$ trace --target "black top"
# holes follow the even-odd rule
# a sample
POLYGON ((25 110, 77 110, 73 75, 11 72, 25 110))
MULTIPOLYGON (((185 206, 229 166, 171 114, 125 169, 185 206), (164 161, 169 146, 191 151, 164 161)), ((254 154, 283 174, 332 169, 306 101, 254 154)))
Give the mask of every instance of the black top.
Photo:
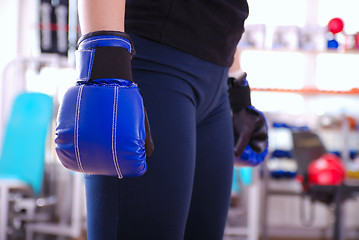
POLYGON ((248 5, 246 0, 126 0, 126 32, 136 34, 145 38, 166 44, 205 60, 224 66, 230 66, 233 61, 233 54, 244 30, 244 22, 248 15, 248 5))

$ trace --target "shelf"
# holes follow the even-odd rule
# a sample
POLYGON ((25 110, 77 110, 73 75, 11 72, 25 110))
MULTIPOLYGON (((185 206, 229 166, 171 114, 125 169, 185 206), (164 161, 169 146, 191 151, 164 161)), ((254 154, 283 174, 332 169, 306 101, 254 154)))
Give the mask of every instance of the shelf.
POLYGON ((359 95, 359 90, 358 88, 354 88, 350 90, 346 91, 342 91, 326 90, 319 90, 314 88, 296 89, 290 89, 272 88, 251 88, 251 91, 270 92, 275 92, 290 93, 309 94, 332 94, 355 95, 359 95))
POLYGON ((301 48, 295 49, 284 49, 276 48, 278 49, 273 48, 271 49, 263 48, 259 48, 250 47, 246 48, 240 48, 241 52, 248 51, 266 52, 291 53, 310 54, 316 55, 321 54, 352 54, 359 55, 359 49, 344 50, 338 49, 339 50, 332 49, 334 50, 329 49, 325 50, 313 50, 299 49, 301 48))

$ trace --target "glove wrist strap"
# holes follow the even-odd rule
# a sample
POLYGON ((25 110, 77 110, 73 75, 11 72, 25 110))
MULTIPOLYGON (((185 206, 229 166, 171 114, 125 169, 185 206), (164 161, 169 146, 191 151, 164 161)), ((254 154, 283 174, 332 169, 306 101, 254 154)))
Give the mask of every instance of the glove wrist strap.
POLYGON ((228 82, 229 88, 228 92, 229 94, 229 99, 231 107, 233 112, 238 112, 245 108, 246 108, 252 105, 251 103, 250 88, 246 80, 244 79, 240 82, 233 78, 229 78, 228 82))
POLYGON ((131 60, 134 53, 133 45, 128 35, 124 33, 111 31, 100 31, 87 34, 80 38, 78 48, 76 52, 76 66, 79 82, 89 81, 91 82, 96 79, 124 79, 132 82, 131 60))

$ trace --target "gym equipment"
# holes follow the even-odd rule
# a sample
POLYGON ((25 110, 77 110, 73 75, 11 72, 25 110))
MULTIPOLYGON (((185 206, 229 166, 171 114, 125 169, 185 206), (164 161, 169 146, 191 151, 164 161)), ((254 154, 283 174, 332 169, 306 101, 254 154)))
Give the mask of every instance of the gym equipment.
POLYGON ((29 93, 25 92, 18 95, 15 100, 12 108, 9 120, 6 127, 0 160, 0 240, 5 240, 7 233, 9 196, 11 190, 21 191, 31 195, 39 195, 43 183, 44 169, 44 164, 45 143, 52 117, 52 97, 41 93, 29 93))
MULTIPOLYGON (((359 186, 353 186, 345 184, 343 170, 344 166, 340 163, 338 163, 339 159, 332 154, 328 154, 323 143, 320 138, 316 133, 309 131, 292 131, 293 143, 293 154, 298 163, 298 174, 302 176, 303 193, 303 197, 308 196, 313 201, 318 201, 330 206, 335 206, 334 215, 334 225, 332 239, 335 240, 345 240, 342 222, 342 205, 346 200, 355 196, 355 194, 359 192, 359 186), (318 177, 322 174, 327 174, 325 167, 320 164, 329 166, 329 170, 334 164, 339 170, 335 171, 331 179, 327 178, 323 180, 318 177)), ((330 169, 328 173, 332 173, 330 169)))

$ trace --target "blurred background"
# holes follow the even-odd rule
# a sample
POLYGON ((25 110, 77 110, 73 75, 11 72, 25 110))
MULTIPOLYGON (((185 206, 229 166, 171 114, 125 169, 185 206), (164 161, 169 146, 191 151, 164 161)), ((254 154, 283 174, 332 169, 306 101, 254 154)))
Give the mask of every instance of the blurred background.
MULTIPOLYGON (((248 0, 250 13, 245 25, 246 30, 239 44, 241 68, 248 74, 247 79, 252 90, 252 104, 266 114, 269 128, 269 153, 265 162, 253 169, 234 165, 232 196, 225 235, 225 240, 246 239, 250 240, 265 239, 277 240, 306 239, 359 239, 359 202, 357 196, 359 186, 359 0, 248 0)), ((59 104, 66 89, 76 83, 74 52, 79 34, 76 0, 0 0, 0 23, 2 31, 0 65, 0 240, 11 239, 86 239, 86 215, 82 175, 67 170, 60 163, 54 151, 54 128, 59 104)))

